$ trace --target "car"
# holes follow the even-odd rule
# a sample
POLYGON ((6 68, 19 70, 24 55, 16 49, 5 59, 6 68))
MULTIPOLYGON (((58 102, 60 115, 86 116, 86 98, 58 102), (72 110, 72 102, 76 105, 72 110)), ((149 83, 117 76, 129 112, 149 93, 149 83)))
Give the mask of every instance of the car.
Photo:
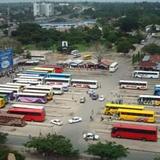
POLYGON ((93 133, 90 132, 88 133, 83 134, 83 138, 86 140, 98 140, 99 139, 99 135, 97 135, 93 133))
POLYGON ((80 99, 80 103, 85 103, 86 99, 85 97, 81 97, 80 99))
POLYGON ((82 118, 80 117, 72 117, 72 118, 67 121, 71 124, 74 123, 76 123, 83 121, 82 120, 82 118))
POLYGON ((89 93, 89 96, 92 96, 92 94, 95 94, 95 90, 91 89, 90 88, 87 92, 88 95, 89 93))
POLYGON ((53 124, 60 126, 64 125, 63 124, 63 122, 61 120, 57 119, 52 119, 50 122, 53 124))
POLYGON ((97 100, 99 96, 99 95, 95 93, 96 94, 92 94, 91 96, 92 100, 97 100))
POLYGON ((81 54, 79 53, 75 53, 74 55, 73 53, 73 58, 77 58, 81 57, 81 54))
POLYGON ((102 95, 100 95, 99 100, 101 102, 105 100, 105 97, 102 95))

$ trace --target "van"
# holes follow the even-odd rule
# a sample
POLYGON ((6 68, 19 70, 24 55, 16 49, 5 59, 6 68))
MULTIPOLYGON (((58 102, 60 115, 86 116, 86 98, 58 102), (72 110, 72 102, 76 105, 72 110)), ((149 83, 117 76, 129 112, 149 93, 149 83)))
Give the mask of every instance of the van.
POLYGON ((83 56, 83 60, 89 60, 93 57, 92 56, 91 54, 87 54, 83 56))
POLYGON ((118 62, 116 62, 112 63, 109 67, 109 72, 115 72, 118 68, 118 62))

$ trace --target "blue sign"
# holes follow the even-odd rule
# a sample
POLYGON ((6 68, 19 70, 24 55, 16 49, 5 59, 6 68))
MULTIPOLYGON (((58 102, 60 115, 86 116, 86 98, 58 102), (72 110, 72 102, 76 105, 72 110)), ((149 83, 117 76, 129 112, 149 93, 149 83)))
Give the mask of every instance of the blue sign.
POLYGON ((12 49, 8 49, 4 51, 0 51, 0 71, 4 70, 5 69, 12 69, 13 67, 13 50, 12 49))

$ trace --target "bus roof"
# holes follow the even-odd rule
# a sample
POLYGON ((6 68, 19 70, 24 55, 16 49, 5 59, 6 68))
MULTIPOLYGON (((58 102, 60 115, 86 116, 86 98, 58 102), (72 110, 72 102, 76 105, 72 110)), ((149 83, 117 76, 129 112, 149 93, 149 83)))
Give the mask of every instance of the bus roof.
POLYGON ((21 87, 19 86, 15 86, 7 84, 0 84, 0 87, 3 88, 15 88, 19 89, 21 87))
POLYGON ((36 90, 26 89, 22 91, 24 92, 22 93, 49 93, 49 91, 40 90, 36 90))
POLYGON ((11 90, 3 90, 1 87, 0 89, 0 93, 13 93, 13 91, 11 90))
POLYGON ((157 71, 149 71, 139 70, 135 70, 132 72, 137 72, 150 73, 160 73, 157 71))
POLYGON ((38 70, 43 71, 54 71, 54 68, 41 67, 35 67, 31 69, 36 70, 37 70, 40 71, 38 70))
POLYGON ((22 76, 18 77, 21 78, 24 79, 22 78, 27 79, 44 79, 44 77, 42 76, 22 76))
POLYGON ((29 82, 33 81, 36 82, 40 82, 36 79, 31 79, 19 78, 14 78, 14 81, 18 81, 29 82))
POLYGON ((147 81, 138 81, 126 80, 121 80, 118 82, 123 83, 127 83, 125 82, 132 83, 143 83, 147 84, 147 81))
POLYGON ((58 76, 71 76, 71 74, 67 73, 48 73, 47 76, 52 76, 50 75, 55 76, 53 75, 58 76))
POLYGON ((47 75, 48 71, 38 71, 30 69, 31 70, 27 70, 22 73, 28 73, 26 72, 33 73, 31 72, 36 73, 46 73, 47 75))
POLYGON ((18 93, 15 95, 20 95, 24 96, 22 95, 26 96, 24 95, 29 96, 42 96, 42 97, 47 95, 45 94, 40 94, 36 93, 38 94, 32 93, 18 93))
POLYGON ((118 62, 115 62, 111 63, 110 67, 113 67, 118 64, 118 62))
POLYGON ((29 84, 21 83, 6 83, 7 85, 16 86, 27 86, 29 84))
POLYGON ((38 109, 44 109, 44 106, 36 106, 32 105, 20 104, 14 104, 12 105, 11 106, 11 107, 20 108, 25 108, 38 109))
POLYGON ((12 107, 14 108, 10 108, 8 109, 9 113, 10 111, 23 112, 27 112, 40 113, 42 112, 42 109, 38 109, 28 108, 20 108, 12 107))
POLYGON ((160 100, 160 96, 148 95, 139 95, 139 98, 159 98, 160 100))
POLYGON ((35 74, 37 75, 26 73, 27 74, 20 73, 16 75, 19 76, 29 76, 38 77, 40 75, 35 74))
POLYGON ((144 109, 144 106, 143 105, 139 105, 127 104, 117 104, 108 102, 107 104, 106 102, 106 106, 113 107, 117 107, 117 108, 121 107, 124 108, 122 107, 127 108, 136 108, 134 109, 138 108, 136 109, 140 108, 138 109, 144 109))
POLYGON ((71 82, 97 82, 97 80, 92 80, 80 79, 72 79, 71 82))
POLYGON ((27 86, 24 88, 29 89, 52 89, 53 87, 49 85, 48 86, 44 85, 46 86, 41 85, 37 85, 35 86, 27 86))
POLYGON ((70 81, 70 78, 66 78, 56 77, 47 77, 43 79, 48 80, 66 80, 70 81))
POLYGON ((112 125, 114 126, 112 127, 119 128, 131 129, 144 130, 153 131, 157 131, 157 127, 156 126, 146 125, 133 124, 125 123, 116 123, 112 125))
POLYGON ((4 90, 9 91, 18 91, 20 89, 12 88, 1 88, 0 86, 0 90, 6 91, 4 90))
POLYGON ((136 113, 149 114, 154 114, 156 113, 152 110, 138 110, 124 109, 118 109, 118 112, 123 112, 132 113, 136 113))
POLYGON ((44 87, 48 88, 50 87, 51 88, 63 88, 63 85, 58 85, 52 84, 54 85, 38 85, 35 87, 39 87, 46 88, 44 87))

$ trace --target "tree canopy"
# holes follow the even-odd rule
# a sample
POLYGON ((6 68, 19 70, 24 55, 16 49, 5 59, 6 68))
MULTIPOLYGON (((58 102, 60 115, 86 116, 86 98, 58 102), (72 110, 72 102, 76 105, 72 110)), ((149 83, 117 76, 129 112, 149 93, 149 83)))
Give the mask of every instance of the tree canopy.
POLYGON ((143 53, 144 52, 146 52, 152 54, 160 54, 160 46, 157 45, 153 43, 146 45, 142 48, 143 53))
POLYGON ((100 156, 101 159, 115 160, 119 158, 126 157, 128 153, 127 148, 124 147, 124 146, 117 144, 114 142, 109 142, 103 143, 99 142, 95 144, 90 144, 87 150, 87 153, 98 156, 100 156))
POLYGON ((60 135, 52 134, 54 135, 49 134, 46 136, 34 137, 24 145, 29 148, 34 148, 40 153, 44 153, 48 155, 63 156, 68 156, 66 157, 73 156, 77 156, 78 154, 78 150, 74 150, 72 145, 69 139, 65 138, 64 136, 60 135))

